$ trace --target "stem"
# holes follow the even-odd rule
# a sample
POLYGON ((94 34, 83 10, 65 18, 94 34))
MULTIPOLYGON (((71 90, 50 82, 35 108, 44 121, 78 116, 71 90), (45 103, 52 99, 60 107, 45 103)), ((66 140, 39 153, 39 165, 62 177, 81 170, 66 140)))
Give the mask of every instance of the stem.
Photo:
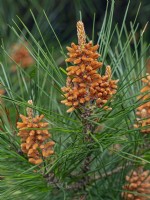
MULTIPOLYGON (((126 167, 132 166, 132 163, 128 163, 123 166, 120 166, 115 169, 111 171, 109 171, 106 173, 99 175, 101 176, 97 176, 89 181, 91 181, 91 183, 95 183, 95 182, 105 178, 109 176, 111 176, 115 174, 120 172, 122 170, 126 169, 126 167)), ((78 183, 72 183, 74 184, 70 184, 66 186, 65 184, 64 189, 69 190, 73 190, 77 191, 81 189, 82 185, 76 184, 78 183)), ((58 180, 54 179, 52 181, 52 178, 49 182, 50 185, 54 187, 53 188, 59 189, 61 184, 58 180)), ((3 176, 2 178, 4 178, 3 176)), ((83 195, 82 196, 83 198, 83 195)))
MULTIPOLYGON (((88 106, 85 106, 83 111, 81 115, 81 117, 83 125, 84 142, 87 143, 92 142, 92 137, 91 139, 90 133, 91 133, 93 128, 92 124, 88 120, 92 113, 92 109, 87 105, 88 106)), ((84 191, 86 191, 86 187, 89 183, 90 182, 90 178, 87 174, 87 173, 90 169, 91 157, 90 153, 88 153, 84 161, 82 168, 81 168, 83 173, 83 177, 81 181, 83 187, 82 187, 84 191)), ((84 196, 82 196, 82 199, 86 199, 87 194, 84 194, 84 196)))

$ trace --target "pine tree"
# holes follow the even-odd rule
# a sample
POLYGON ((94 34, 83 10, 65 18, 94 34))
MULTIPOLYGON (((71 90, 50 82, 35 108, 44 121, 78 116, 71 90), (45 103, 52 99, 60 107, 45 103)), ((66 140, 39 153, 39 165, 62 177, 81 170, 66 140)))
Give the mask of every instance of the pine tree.
MULTIPOLYGON (((56 200, 66 199, 95 200, 119 200, 123 199, 146 200, 150 198, 150 187, 149 116, 149 76, 146 72, 147 54, 149 46, 145 43, 144 36, 147 25, 141 30, 139 38, 135 37, 138 29, 136 20, 132 23, 130 32, 126 27, 128 8, 127 6, 121 28, 114 26, 113 18, 115 3, 111 0, 111 5, 107 6, 103 22, 96 42, 94 38, 94 21, 92 36, 86 34, 86 26, 84 27, 84 18, 77 21, 77 34, 73 35, 71 47, 67 45, 67 52, 61 44, 45 11, 43 12, 50 35, 54 34, 56 40, 51 42, 51 37, 47 40, 32 10, 31 14, 35 23, 34 32, 30 31, 23 21, 18 17, 19 22, 14 21, 10 28, 16 37, 16 45, 22 48, 15 52, 10 44, 9 48, 2 43, 0 86, 0 130, 0 199, 31 200, 51 199, 56 200), (54 50, 50 46, 55 43, 54 50), (11 70, 14 65, 16 70, 11 70), (78 44, 74 43, 78 38, 78 44)), ((74 33, 76 28, 74 23, 74 33)))

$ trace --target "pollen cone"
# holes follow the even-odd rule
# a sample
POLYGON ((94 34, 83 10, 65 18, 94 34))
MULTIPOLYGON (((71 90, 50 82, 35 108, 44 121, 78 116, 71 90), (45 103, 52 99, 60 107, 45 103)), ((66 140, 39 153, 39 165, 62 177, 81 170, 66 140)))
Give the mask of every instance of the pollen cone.
MULTIPOLYGON (((54 152, 52 149, 55 143, 53 141, 49 141, 49 140, 51 136, 48 130, 48 123, 43 121, 44 115, 36 116, 34 117, 33 111, 32 108, 27 108, 27 116, 21 115, 20 116, 21 120, 22 118, 22 122, 17 122, 17 127, 19 130, 18 136, 22 137, 21 138, 21 148, 24 153, 28 155, 29 161, 33 164, 38 164, 42 163, 44 158, 48 157, 54 153, 54 152)), ((32 105, 32 101, 30 100, 27 102, 31 105, 32 105)))
MULTIPOLYGON (((35 61, 32 56, 31 57, 29 50, 25 47, 28 47, 29 46, 27 42, 25 42, 22 44, 17 43, 12 46, 12 50, 11 55, 12 59, 16 62, 16 64, 20 65, 23 68, 27 68, 34 64, 35 62, 35 61)), ((14 65, 11 67, 11 71, 15 72, 16 70, 16 65, 14 65)))
MULTIPOLYGON (((65 100, 60 101, 67 106, 70 107, 66 112, 71 112, 77 108, 84 106, 87 102, 94 103, 96 106, 101 107, 112 97, 112 95, 116 93, 117 85, 118 80, 111 80, 111 67, 107 65, 105 75, 102 76, 96 71, 102 67, 103 63, 98 61, 100 55, 97 51, 99 47, 98 45, 93 45, 91 41, 87 43, 86 41, 86 37, 83 22, 79 21, 77 25, 78 45, 71 43, 71 47, 67 47, 68 53, 68 58, 65 60, 73 65, 67 67, 67 75, 66 86, 62 88, 63 93, 64 91, 65 100)), ((105 109, 111 109, 107 106, 104 106, 105 109)))
POLYGON ((133 126, 136 128, 142 127, 141 132, 145 134, 149 134, 150 132, 150 127, 146 127, 146 126, 150 126, 150 74, 147 73, 145 78, 142 79, 142 81, 144 84, 144 85, 140 92, 141 92, 141 95, 137 98, 141 101, 146 101, 147 99, 147 102, 142 104, 142 105, 137 108, 137 110, 136 115, 138 116, 137 120, 138 122, 133 126))
POLYGON ((124 200, 149 200, 150 198, 150 171, 148 170, 145 171, 141 168, 138 169, 133 171, 132 171, 126 176, 126 180, 127 182, 123 187, 123 189, 126 191, 122 193, 122 196, 124 200))

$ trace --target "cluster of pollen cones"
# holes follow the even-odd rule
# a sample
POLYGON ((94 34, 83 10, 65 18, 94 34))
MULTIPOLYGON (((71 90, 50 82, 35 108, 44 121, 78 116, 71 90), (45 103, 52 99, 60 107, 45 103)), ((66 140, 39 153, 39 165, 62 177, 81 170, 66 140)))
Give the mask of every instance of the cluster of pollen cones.
MULTIPOLYGON (((67 47, 68 53, 69 58, 66 59, 66 62, 72 63, 72 66, 67 67, 67 77, 66 86, 62 88, 62 90, 66 99, 60 102, 70 107, 66 112, 71 112, 77 108, 84 105, 87 102, 95 103, 96 107, 102 107, 112 96, 112 95, 116 93, 117 85, 118 80, 111 80, 111 67, 107 65, 105 75, 101 76, 97 70, 102 67, 103 63, 98 61, 98 57, 100 56, 97 52, 99 46, 97 45, 93 46, 91 41, 86 44, 86 37, 83 24, 80 20, 77 24, 78 46, 72 42, 71 47, 67 47)), ((104 109, 112 109, 107 106, 104 106, 104 109)))
POLYGON ((138 170, 133 171, 132 170, 128 176, 126 176, 126 178, 127 184, 123 186, 124 191, 125 190, 122 194, 123 199, 126 200, 149 200, 150 198, 150 170, 147 170, 145 171, 141 168, 136 169, 138 170))
POLYGON ((142 79, 143 84, 144 82, 144 87, 142 88, 140 92, 141 92, 141 95, 137 98, 142 101, 146 101, 146 100, 148 101, 137 108, 137 112, 136 113, 138 117, 137 119, 138 123, 133 126, 136 128, 142 127, 141 132, 147 134, 149 134, 150 132, 150 127, 145 127, 150 125, 150 74, 147 73, 145 78, 142 79))
MULTIPOLYGON (((42 120, 44 117, 44 115, 37 116, 33 117, 33 111, 31 108, 27 108, 27 117, 23 115, 19 115, 22 120, 22 122, 17 122, 17 127, 19 130, 18 136, 22 137, 21 138, 21 148, 24 153, 26 153, 29 159, 29 162, 33 164, 39 164, 43 162, 43 159, 48 157, 54 153, 54 152, 52 149, 55 143, 52 141, 48 141, 51 135, 50 134, 48 130, 48 124, 47 122, 43 122, 42 120)), ((32 101, 30 100, 27 102, 32 105, 32 101)))
MULTIPOLYGON (((18 43, 14 45, 13 44, 11 56, 14 61, 23 68, 27 68, 34 64, 35 62, 31 55, 30 54, 27 48, 25 48, 29 46, 27 42, 24 42, 24 44, 20 44, 22 43, 18 44, 18 43)), ((14 64, 11 69, 12 71, 16 71, 16 67, 14 64)))

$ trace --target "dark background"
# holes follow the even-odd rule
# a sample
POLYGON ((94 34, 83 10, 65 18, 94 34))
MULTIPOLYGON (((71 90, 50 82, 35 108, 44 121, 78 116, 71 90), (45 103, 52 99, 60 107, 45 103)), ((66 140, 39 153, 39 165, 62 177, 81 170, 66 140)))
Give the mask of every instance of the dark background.
MULTIPOLYGON (((0 0, 0 37, 4 39, 8 40, 8 38, 12 39, 11 36, 11 31, 9 28, 8 24, 11 25, 13 24, 12 19, 16 21, 20 27, 22 27, 17 20, 18 15, 32 32, 34 31, 34 36, 36 36, 36 31, 33 30, 35 26, 34 21, 31 15, 30 10, 31 9, 35 15, 45 38, 51 37, 48 31, 48 25, 43 15, 43 9, 45 10, 61 42, 69 43, 76 31, 75 26, 77 21, 80 17, 79 10, 82 14, 82 19, 85 25, 87 34, 91 37, 91 33, 93 22, 94 13, 96 14, 95 23, 95 36, 99 30, 100 30, 106 7, 108 1, 104 0, 71 0, 73 1, 67 0, 42 0, 44 1, 38 0, 0 0)), ((137 22, 139 22, 139 29, 143 29, 150 17, 150 0, 131 0, 127 17, 126 24, 129 31, 130 29, 130 21, 134 21, 138 8, 141 2, 141 6, 139 14, 137 18, 137 22)), ((118 23, 118 26, 121 27, 125 11, 129 1, 127 0, 116 0, 115 2, 114 21, 113 19, 114 24, 118 23)), ((149 43, 149 35, 150 31, 149 27, 147 27, 146 39, 149 43)), ((110 6, 111 1, 109 1, 110 6)))

